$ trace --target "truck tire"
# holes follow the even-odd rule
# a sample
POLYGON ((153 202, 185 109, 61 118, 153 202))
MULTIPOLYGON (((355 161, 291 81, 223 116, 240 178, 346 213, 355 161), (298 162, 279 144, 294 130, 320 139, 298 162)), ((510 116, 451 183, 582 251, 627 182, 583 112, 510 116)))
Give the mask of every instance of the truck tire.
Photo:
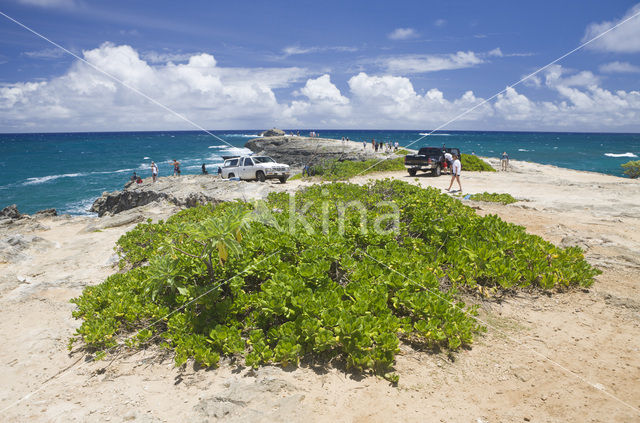
POLYGON ((408 169, 408 171, 409 175, 413 177, 414 176, 417 174, 417 170, 415 169, 408 169))
POLYGON ((228 175, 228 179, 235 177, 234 173, 229 173, 228 175))
POLYGON ((439 165, 432 171, 432 175, 435 177, 437 177, 441 176, 441 167, 439 165))
POLYGON ((256 174, 256 179, 260 182, 265 182, 266 180, 266 179, 265 175, 263 171, 257 171, 256 174))
POLYGON ((282 184, 286 183, 286 182, 288 178, 287 176, 283 176, 278 178, 282 184))

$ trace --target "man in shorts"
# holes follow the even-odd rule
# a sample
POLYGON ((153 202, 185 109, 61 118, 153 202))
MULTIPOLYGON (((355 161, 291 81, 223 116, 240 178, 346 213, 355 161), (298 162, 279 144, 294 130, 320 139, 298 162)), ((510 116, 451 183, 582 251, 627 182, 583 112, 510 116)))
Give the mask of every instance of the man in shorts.
POLYGON ((451 180, 450 185, 447 190, 449 192, 454 182, 454 180, 457 180, 460 189, 459 192, 462 192, 462 189, 460 180, 461 168, 461 163, 457 155, 453 153, 452 157, 453 159, 453 163, 451 168, 452 172, 452 176, 451 180))
POLYGON ((180 163, 175 159, 173 159, 173 165, 174 169, 173 172, 173 176, 180 176, 181 171, 180 170, 180 163))

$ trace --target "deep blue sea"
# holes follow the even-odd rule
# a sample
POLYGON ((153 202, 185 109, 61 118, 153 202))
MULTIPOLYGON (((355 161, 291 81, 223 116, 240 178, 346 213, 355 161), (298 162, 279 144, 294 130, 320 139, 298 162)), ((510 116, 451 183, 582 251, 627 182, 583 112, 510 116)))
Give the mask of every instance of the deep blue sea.
MULTIPOLYGON (((240 152, 246 142, 259 134, 259 130, 212 131, 231 146, 204 132, 129 132, 107 133, 9 134, 0 134, 0 208, 16 203, 21 212, 30 214, 42 209, 53 207, 60 213, 85 214, 92 203, 102 192, 121 189, 135 170, 143 177, 149 177, 151 159, 158 164, 161 176, 171 175, 172 169, 171 162, 174 158, 181 162, 182 174, 199 174, 203 163, 214 172, 224 155, 240 152)), ((441 131, 412 144, 412 149, 424 146, 440 146, 459 147, 462 152, 497 158, 505 150, 512 159, 531 161, 574 169, 623 176, 621 165, 640 156, 640 134, 441 131)), ((428 132, 424 131, 343 130, 319 130, 320 137, 339 139, 344 136, 355 141, 369 141, 373 139, 385 141, 397 141, 405 147, 428 132)), ((305 129, 300 135, 307 135, 309 131, 305 129)))

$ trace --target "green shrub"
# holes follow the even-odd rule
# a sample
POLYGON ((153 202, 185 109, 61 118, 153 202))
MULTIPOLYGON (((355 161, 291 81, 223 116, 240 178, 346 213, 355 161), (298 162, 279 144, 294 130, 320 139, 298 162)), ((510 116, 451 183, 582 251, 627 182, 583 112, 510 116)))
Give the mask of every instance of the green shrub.
POLYGON ((482 171, 495 172, 495 169, 490 165, 480 158, 474 155, 470 155, 462 153, 461 156, 461 163, 463 171, 482 171))
POLYGON ((470 195, 470 199, 475 201, 492 202, 496 202, 504 204, 509 204, 514 203, 518 201, 514 197, 507 193, 501 194, 496 193, 482 192, 484 193, 474 194, 470 195))
POLYGON ((264 203, 235 202, 194 208, 176 214, 165 222, 140 224, 116 243, 122 262, 129 271, 112 275, 99 285, 88 287, 72 302, 78 305, 72 316, 83 321, 70 343, 79 340, 99 357, 115 346, 143 347, 151 341, 174 351, 177 366, 192 358, 206 366, 215 366, 222 356, 243 356, 246 365, 256 367, 266 363, 297 364, 304 356, 323 362, 339 359, 352 369, 371 370, 397 382, 397 375, 389 374, 401 340, 437 349, 455 350, 472 344, 475 335, 484 329, 473 318, 477 308, 461 302, 460 291, 485 294, 528 287, 546 290, 561 290, 576 286, 589 286, 597 272, 584 260, 580 248, 559 248, 494 215, 479 217, 472 209, 432 188, 423 189, 398 180, 383 180, 363 186, 341 183, 314 185, 290 198, 288 193, 271 193, 264 203))
POLYGON ((377 172, 404 170, 404 157, 400 157, 393 159, 374 159, 363 161, 345 161, 331 160, 311 167, 310 172, 312 176, 318 176, 324 180, 347 180, 351 177, 377 172))
POLYGON ((640 160, 636 160, 638 161, 630 161, 626 163, 621 165, 623 168, 626 175, 633 179, 640 177, 640 160))

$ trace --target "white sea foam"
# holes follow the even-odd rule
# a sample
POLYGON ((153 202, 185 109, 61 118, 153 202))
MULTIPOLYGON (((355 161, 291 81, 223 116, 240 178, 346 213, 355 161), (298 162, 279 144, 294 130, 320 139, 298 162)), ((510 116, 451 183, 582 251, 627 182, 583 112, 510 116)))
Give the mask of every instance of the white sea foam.
POLYGON ((142 158, 144 159, 142 160, 148 160, 151 158, 146 156, 142 158))
POLYGON ((82 215, 97 215, 89 211, 90 208, 95 200, 95 197, 69 203, 66 204, 57 211, 61 214, 82 215))
POLYGON ((257 138, 262 137, 261 135, 257 134, 224 134, 221 136, 236 137, 257 138))
POLYGON ((533 150, 529 150, 520 148, 519 150, 518 148, 518 151, 523 152, 528 152, 533 150))
POLYGON ((214 145, 207 147, 210 149, 218 149, 227 148, 230 146, 226 145, 214 145))
POLYGON ((247 155, 252 153, 253 152, 249 149, 245 148, 233 147, 228 147, 221 151, 222 154, 227 155, 247 155))
POLYGON ((118 173, 131 172, 136 169, 130 168, 126 168, 128 169, 120 169, 113 171, 100 172, 96 172, 94 173, 101 174, 118 173))
POLYGON ((451 136, 451 134, 445 133, 419 133, 419 135, 428 136, 451 136))
POLYGON ((81 173, 74 173, 70 174, 52 175, 41 177, 36 177, 28 178, 22 185, 33 185, 45 183, 49 181, 55 180, 61 178, 67 178, 83 176, 87 174, 81 173))
POLYGON ((627 157, 632 158, 639 157, 635 154, 630 152, 625 152, 627 153, 619 153, 621 154, 613 153, 606 153, 603 155, 610 157, 618 158, 621 157, 627 157))

